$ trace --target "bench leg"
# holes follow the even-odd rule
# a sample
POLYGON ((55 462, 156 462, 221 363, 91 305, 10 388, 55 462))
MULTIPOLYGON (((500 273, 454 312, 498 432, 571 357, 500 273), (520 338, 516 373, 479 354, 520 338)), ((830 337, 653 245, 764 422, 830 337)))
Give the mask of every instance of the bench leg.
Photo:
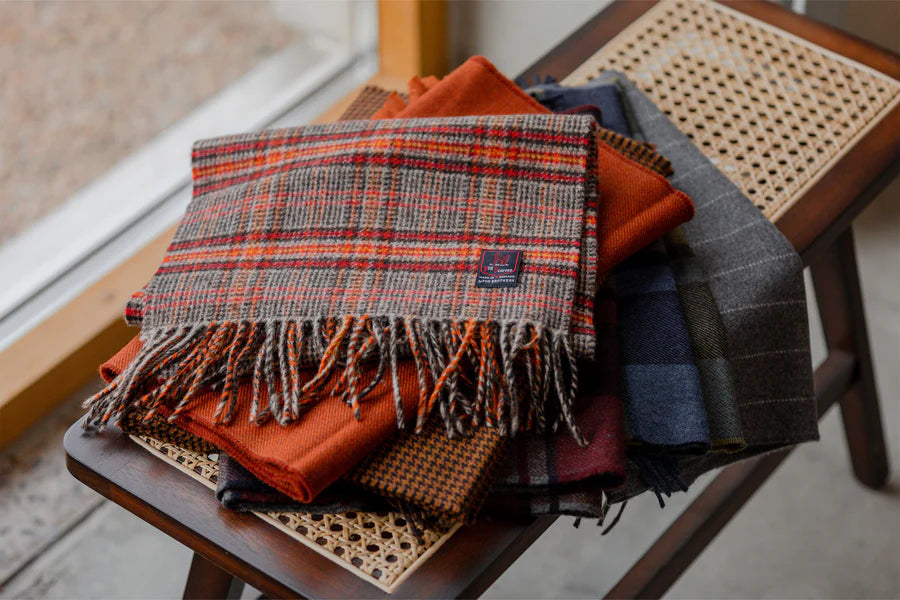
POLYGON ((244 586, 243 582, 217 566, 200 555, 194 553, 183 595, 184 600, 217 599, 231 600, 240 598, 244 586))
MULTIPOLYGON (((731 465, 722 470, 716 477, 670 526, 607 594, 608 599, 633 598, 660 598, 669 589, 785 459, 792 449, 782 451, 731 465)), ((815 387, 818 412, 820 416, 843 397, 851 383, 855 366, 855 357, 841 351, 834 351, 815 372, 815 387)))
POLYGON ((860 287, 852 230, 848 228, 811 266, 817 301, 829 353, 838 349, 856 356, 855 384, 840 402, 843 422, 853 470, 858 480, 869 488, 879 489, 885 485, 889 472, 886 447, 880 413, 860 287))

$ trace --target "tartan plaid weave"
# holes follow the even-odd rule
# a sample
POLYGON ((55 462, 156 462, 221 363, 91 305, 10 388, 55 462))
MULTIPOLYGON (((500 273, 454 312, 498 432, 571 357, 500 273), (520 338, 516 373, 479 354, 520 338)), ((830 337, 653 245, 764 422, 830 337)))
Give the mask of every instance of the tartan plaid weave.
MULTIPOLYGON (((157 273, 139 294, 142 352, 114 382, 90 401, 89 424, 101 427, 136 403, 153 411, 169 398, 180 398, 171 417, 176 418, 203 385, 221 386, 220 411, 225 422, 233 412, 237 377, 251 374, 256 388, 268 388, 269 406, 259 406, 257 393, 250 413, 255 421, 273 415, 280 423, 292 422, 332 376, 340 377, 343 398, 358 411, 360 361, 377 358, 382 376, 390 376, 399 353, 413 356, 420 379, 419 427, 432 412, 439 412, 447 427, 462 430, 485 421, 505 432, 542 424, 543 404, 549 396, 558 399, 562 419, 577 436, 570 408, 577 388, 576 359, 594 355, 592 300, 596 287, 596 245, 595 120, 585 116, 513 115, 507 116, 345 122, 233 136, 198 142, 193 149, 194 196, 157 273), (497 289, 474 287, 477 260, 484 249, 525 251, 517 287, 497 289), (319 365, 317 377, 301 386, 296 370, 304 365, 319 365), (166 381, 146 394, 143 389, 162 375, 166 381)), ((398 421, 403 417, 398 396, 398 421)))

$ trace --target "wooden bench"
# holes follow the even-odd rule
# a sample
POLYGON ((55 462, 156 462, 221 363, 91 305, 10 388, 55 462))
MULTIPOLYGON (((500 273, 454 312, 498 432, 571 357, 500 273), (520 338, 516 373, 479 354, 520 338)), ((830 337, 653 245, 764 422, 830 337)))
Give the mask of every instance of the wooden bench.
MULTIPOLYGON (((785 199, 763 198, 759 203, 811 268, 829 354, 814 376, 820 416, 836 402, 840 405, 854 472, 861 484, 879 489, 887 479, 888 467, 855 258, 851 222, 897 174, 900 157, 900 111, 896 97, 879 109, 877 126, 869 125, 847 135, 824 167, 785 199)), ((82 436, 80 423, 74 424, 65 437, 68 466, 74 477, 192 549, 195 553, 185 591, 185 598, 236 597, 244 581, 271 597, 382 597, 390 595, 251 515, 224 510, 205 486, 168 466, 114 430, 98 436, 82 436)), ((609 597, 658 597, 666 591, 790 453, 786 451, 733 465, 722 471, 609 593, 609 597)), ((554 521, 553 516, 512 522, 484 522, 462 528, 394 591, 398 597, 474 597, 482 594, 554 521)), ((762 43, 753 32, 758 30, 809 42, 823 49, 859 63, 895 79, 900 78, 900 57, 767 2, 727 2, 749 25, 744 32, 730 31, 729 36, 747 36, 748 44, 762 43)), ((527 78, 550 75, 562 80, 587 61, 609 61, 594 54, 609 42, 628 45, 619 34, 632 22, 631 35, 636 35, 653 3, 619 0, 595 17, 522 74, 527 78)), ((694 5, 673 2, 670 18, 677 19, 694 5)), ((767 185, 776 187, 784 173, 777 170, 767 185)), ((878 74, 868 72, 876 86, 878 74)), ((624 49, 618 57, 629 58, 624 49)))

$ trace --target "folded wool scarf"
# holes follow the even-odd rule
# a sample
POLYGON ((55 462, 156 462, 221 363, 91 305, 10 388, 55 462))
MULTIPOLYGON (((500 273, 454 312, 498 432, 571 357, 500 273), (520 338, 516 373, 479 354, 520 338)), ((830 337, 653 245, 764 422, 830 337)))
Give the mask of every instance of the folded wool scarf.
MULTIPOLYGON (((746 448, 737 452, 678 457, 680 475, 688 484, 705 471, 786 446, 818 439, 817 413, 813 391, 807 313, 801 261, 791 244, 754 206, 635 85, 618 75, 644 136, 672 161, 676 174, 671 182, 696 201, 697 216, 681 228, 701 270, 722 320, 735 398, 746 448)), ((637 477, 631 477, 640 467, 630 464, 626 486, 610 493, 613 501, 621 501, 644 491, 647 486, 637 477)))
POLYGON ((377 496, 365 493, 339 481, 331 485, 315 497, 311 503, 301 503, 264 484, 232 458, 225 454, 220 454, 218 461, 219 469, 217 482, 216 497, 226 509, 240 511, 297 512, 312 514, 325 514, 344 513, 350 511, 362 511, 373 512, 392 510, 392 506, 377 496))
MULTIPOLYGON (((577 437, 570 409, 577 389, 577 359, 593 357, 594 340, 590 302, 596 289, 596 121, 584 116, 515 115, 511 116, 345 122, 225 137, 197 143, 194 149, 194 196, 160 267, 141 295, 142 352, 115 382, 90 400, 88 424, 99 427, 137 404, 156 410, 169 398, 179 397, 171 417, 180 416, 203 385, 222 385, 217 412, 227 422, 237 405, 237 378, 252 373, 254 389, 249 418, 257 422, 271 415, 281 424, 295 421, 306 407, 317 402, 328 378, 340 369, 340 396, 359 414, 359 402, 383 376, 394 379, 398 354, 413 355, 420 383, 417 429, 436 411, 449 429, 463 430, 486 421, 503 432, 518 431, 532 413, 539 427, 547 398, 556 400, 560 417, 577 437), (381 366, 370 386, 359 384, 359 364, 376 358, 381 366), (319 365, 314 378, 301 386, 297 372, 301 365, 319 365), (507 278, 492 281, 496 260, 509 261, 507 278), (165 371, 166 381, 146 394, 142 389, 165 371), (268 407, 260 403, 260 389, 268 388, 268 407)), ((398 425, 404 420, 398 384, 394 386, 398 425)))
MULTIPOLYGON (((699 371, 712 449, 719 451, 737 451, 745 446, 728 362, 724 328, 721 315, 713 299, 702 267, 680 228, 664 235, 663 241, 669 258, 668 264, 674 273, 679 297, 690 336, 694 361, 699 371)), ((646 140, 622 87, 622 77, 614 72, 607 71, 599 74, 594 82, 614 84, 620 92, 617 97, 626 118, 629 136, 642 142, 646 140)))
POLYGON ((554 112, 563 112, 582 105, 594 105, 599 107, 602 115, 601 123, 603 127, 625 136, 629 136, 630 130, 624 107, 619 98, 619 89, 615 83, 596 80, 581 86, 564 86, 551 79, 543 83, 525 88, 525 92, 544 106, 554 112))
MULTIPOLYGON (((626 428, 630 444, 629 453, 642 469, 640 477, 652 486, 662 504, 662 494, 669 494, 675 489, 685 489, 677 471, 677 464, 673 457, 678 454, 703 454, 712 446, 700 374, 692 351, 692 342, 669 258, 661 242, 656 241, 613 268, 618 306, 620 344, 622 356, 622 398, 625 406, 626 428)), ((631 135, 617 84, 593 82, 583 86, 569 87, 548 83, 526 90, 550 109, 581 112, 580 102, 592 103, 602 117, 615 116, 619 131, 631 135)))
MULTIPOLYGON (((597 363, 591 370, 595 380, 586 387, 593 392, 592 400, 583 399, 577 406, 579 424, 587 430, 588 445, 582 448, 571 443, 571 437, 563 432, 550 436, 528 436, 515 443, 498 476, 499 495, 505 487, 540 498, 535 506, 552 506, 557 486, 588 479, 597 487, 621 485, 624 468, 621 401, 617 397, 618 374, 615 300, 609 287, 603 286, 595 299, 595 327, 597 331, 597 363)), ((430 486, 411 488, 396 465, 405 465, 421 444, 411 444, 402 433, 386 445, 380 461, 368 460, 366 469, 358 468, 351 472, 354 478, 379 483, 379 492, 396 500, 416 498, 424 505, 462 515, 467 511, 472 515, 479 504, 478 493, 490 486, 490 457, 502 456, 507 444, 507 439, 477 431, 473 437, 455 438, 453 452, 465 458, 470 467, 463 473, 455 469, 455 464, 441 459, 441 453, 433 449, 420 453, 430 461, 423 464, 424 458, 418 457, 423 470, 434 473, 430 486), (401 477, 385 478, 384 473, 400 474, 401 477)), ((384 100, 388 92, 369 86, 354 100, 341 118, 364 118, 370 114, 374 98, 384 100)), ((248 489, 245 481, 238 481, 238 489, 232 491, 232 496, 247 495, 242 505, 247 509, 266 510, 266 501, 259 501, 271 488, 259 481, 254 489, 248 489)), ((668 162, 643 148, 634 149, 634 160, 644 160, 662 170, 667 168, 668 162)), ((437 446, 448 442, 436 437, 431 440, 437 446)), ((625 152, 629 150, 614 138, 613 143, 625 152)), ((590 507, 570 513, 581 517, 590 507)), ((220 476, 220 485, 228 486, 228 478, 220 476)))
MULTIPOLYGON (((123 418, 119 423, 124 432, 155 437, 160 440, 203 452, 216 451, 227 454, 260 480, 275 490, 301 503, 310 503, 340 477, 392 435, 397 429, 392 384, 383 378, 373 389, 361 406, 361 417, 358 421, 339 398, 327 398, 309 407, 303 418, 284 427, 272 426, 261 427, 251 423, 249 416, 254 389, 252 385, 237 385, 237 399, 234 418, 225 426, 217 425, 216 409, 221 392, 205 387, 198 391, 196 401, 183 417, 171 424, 164 419, 171 414, 176 401, 159 407, 156 415, 140 414, 137 409, 125 413, 136 418, 123 418)), ((107 383, 115 381, 140 356, 141 340, 137 336, 99 369, 102 376, 107 383)), ((413 415, 418 395, 418 377, 412 361, 400 361, 396 373, 405 411, 413 415)), ((376 376, 377 365, 363 365, 360 379, 365 383, 376 376)), ((304 382, 312 380, 316 369, 300 369, 297 376, 304 382)), ((260 393, 262 402, 267 402, 268 392, 264 386, 260 393)))
MULTIPOLYGON (((605 142, 598 145, 598 177, 600 201, 597 214, 597 234, 598 274, 605 274, 614 266, 693 216, 693 206, 690 198, 673 188, 663 176, 625 157, 605 142)), ((408 104, 397 94, 392 94, 381 110, 373 118, 411 118, 484 114, 541 113, 553 112, 538 103, 513 82, 505 77, 484 57, 474 56, 438 82, 430 84, 415 77, 410 83, 410 89, 427 89, 408 104)))

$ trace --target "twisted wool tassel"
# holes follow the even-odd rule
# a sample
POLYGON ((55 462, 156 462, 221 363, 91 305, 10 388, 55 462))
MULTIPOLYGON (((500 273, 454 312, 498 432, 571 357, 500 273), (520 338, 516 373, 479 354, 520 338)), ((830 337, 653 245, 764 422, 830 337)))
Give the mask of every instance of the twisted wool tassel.
POLYGON ((251 375, 250 421, 261 423, 271 416, 282 426, 300 418, 304 407, 324 399, 323 389, 332 381, 331 394, 346 402, 357 418, 361 418, 361 403, 388 375, 399 428, 405 425, 398 365, 401 356, 412 357, 419 389, 415 425, 418 432, 432 415, 438 412, 450 435, 467 432, 469 428, 484 424, 510 436, 528 428, 546 429, 548 404, 553 398, 559 417, 580 444, 585 443, 575 421, 573 407, 578 385, 577 365, 567 334, 525 322, 449 321, 363 315, 301 321, 225 322, 193 327, 179 327, 147 335, 142 351, 112 384, 87 401, 89 427, 100 428, 138 406, 153 414, 164 404, 175 406, 169 419, 176 419, 193 404, 204 387, 220 390, 214 418, 219 425, 232 421, 238 402, 238 381, 241 376, 251 375), (361 364, 377 360, 372 378, 363 386, 361 364), (318 365, 313 377, 301 385, 300 367, 318 365))

